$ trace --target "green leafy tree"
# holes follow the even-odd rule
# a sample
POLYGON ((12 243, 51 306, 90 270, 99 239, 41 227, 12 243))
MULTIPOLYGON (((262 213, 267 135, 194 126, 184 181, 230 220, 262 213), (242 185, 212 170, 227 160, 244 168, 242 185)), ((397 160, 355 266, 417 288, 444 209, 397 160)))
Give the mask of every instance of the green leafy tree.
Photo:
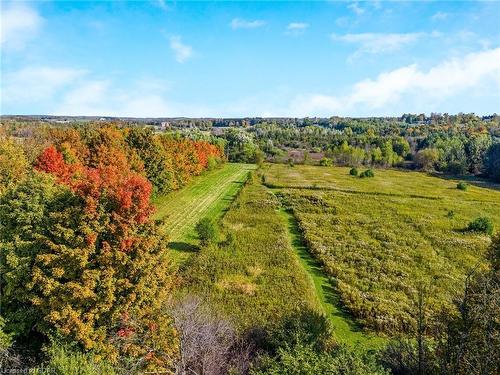
POLYGON ((494 180, 500 183, 500 143, 496 143, 491 145, 488 150, 486 154, 485 166, 488 176, 494 180))
POLYGON ((129 146, 135 149, 141 159, 142 159, 148 180, 153 184, 155 190, 158 194, 162 194, 171 190, 173 177, 164 151, 161 144, 155 136, 152 130, 141 128, 131 128, 128 133, 126 139, 129 146))
POLYGON ((200 244, 203 246, 206 246, 216 241, 218 237, 218 228, 215 222, 208 218, 202 218, 196 225, 195 229, 197 233, 200 240, 200 244))
POLYGON ((0 137, 0 194, 9 186, 22 180, 27 174, 29 163, 25 156, 22 148, 11 139, 0 137))
POLYGON ((410 153, 410 146, 407 140, 403 137, 397 137, 392 140, 392 146, 395 153, 401 157, 404 158, 410 153))
POLYGON ((487 134, 477 134, 470 137, 466 143, 466 151, 469 165, 468 169, 470 173, 476 174, 481 173, 484 169, 484 161, 486 153, 491 145, 492 141, 491 137, 487 134))
POLYGON ((418 151, 415 158, 415 163, 418 168, 425 171, 430 171, 434 169, 439 160, 439 150, 431 148, 429 148, 418 151))

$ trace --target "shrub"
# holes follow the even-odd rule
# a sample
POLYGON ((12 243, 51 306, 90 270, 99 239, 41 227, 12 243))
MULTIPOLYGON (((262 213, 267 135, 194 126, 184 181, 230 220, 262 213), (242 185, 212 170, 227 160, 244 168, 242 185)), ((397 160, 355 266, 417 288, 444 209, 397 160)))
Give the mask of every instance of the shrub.
POLYGON ((310 345, 301 344, 291 347, 283 347, 278 349, 275 356, 263 355, 259 357, 255 367, 251 368, 250 375, 257 375, 282 374, 298 374, 305 375, 328 374, 337 375, 335 374, 364 375, 388 374, 388 372, 381 367, 372 356, 362 354, 346 347, 339 347, 334 350, 325 352, 317 351, 310 345))
POLYGON ((468 189, 468 184, 464 182, 460 181, 462 182, 457 183, 457 189, 465 191, 468 189))
POLYGON ((358 176, 358 172, 357 168, 351 168, 349 172, 350 175, 354 176, 358 176))
POLYGON ((493 225, 492 220, 486 217, 479 217, 470 222, 467 227, 467 231, 475 232, 479 232, 491 235, 493 234, 493 225))
POLYGON ((332 160, 328 158, 324 157, 320 160, 320 163, 319 161, 320 166, 332 166, 332 160))
POLYGON ((374 173, 372 169, 368 169, 366 170, 359 175, 359 177, 363 178, 368 177, 374 177, 374 173))
POLYGON ((48 361, 44 366, 39 368, 34 371, 35 374, 44 374, 47 369, 52 370, 49 372, 59 375, 67 375, 71 374, 86 375, 111 375, 116 373, 112 366, 108 363, 106 361, 100 360, 90 353, 84 353, 68 346, 62 346, 58 344, 53 344, 47 349, 48 361))
POLYGON ((207 168, 208 170, 212 170, 217 168, 219 165, 219 160, 216 158, 212 156, 210 156, 209 158, 208 156, 207 168))
POLYGON ((216 241, 218 236, 218 229, 216 223, 208 218, 202 218, 196 225, 195 229, 197 233, 200 240, 200 244, 203 246, 206 246, 216 241))

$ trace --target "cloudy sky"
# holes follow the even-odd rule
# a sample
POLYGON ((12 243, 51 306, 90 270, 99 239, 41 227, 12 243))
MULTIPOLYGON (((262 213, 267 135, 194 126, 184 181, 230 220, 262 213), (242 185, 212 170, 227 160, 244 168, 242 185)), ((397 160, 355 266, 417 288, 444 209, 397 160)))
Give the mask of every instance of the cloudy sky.
POLYGON ((175 2, 159 1, 79 1, 1 2, 1 114, 103 115, 147 117, 179 116, 200 117, 376 115, 397 115, 407 112, 471 112, 486 114, 500 111, 500 2, 407 2, 248 2, 175 2))

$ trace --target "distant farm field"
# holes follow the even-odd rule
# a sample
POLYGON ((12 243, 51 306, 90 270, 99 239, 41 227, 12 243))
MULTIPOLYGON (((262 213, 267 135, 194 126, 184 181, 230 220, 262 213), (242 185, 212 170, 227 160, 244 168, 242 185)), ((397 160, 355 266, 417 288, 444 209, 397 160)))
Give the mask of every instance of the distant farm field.
POLYGON ((310 252, 323 263, 324 269, 331 277, 343 304, 361 323, 372 329, 392 334, 408 330, 414 323, 413 313, 417 288, 424 287, 428 296, 427 308, 431 314, 452 309, 452 298, 461 292, 466 274, 476 267, 483 267, 484 253, 490 241, 487 235, 463 231, 469 222, 478 217, 488 217, 500 230, 500 193, 497 186, 480 187, 472 185, 465 192, 456 188, 457 181, 433 177, 421 173, 390 170, 375 170, 375 177, 363 179, 349 175, 349 168, 301 166, 271 165, 263 171, 265 183, 281 198, 284 205, 292 210, 310 252))
POLYGON ((247 164, 227 163, 222 168, 206 172, 202 175, 197 177, 186 187, 162 197, 157 198, 153 201, 157 209, 155 219, 161 219, 165 221, 164 229, 169 236, 173 253, 175 258, 181 259, 186 257, 186 249, 197 243, 194 228, 197 222, 204 217, 218 218, 227 209, 247 177, 249 171, 255 169, 254 165, 247 164))

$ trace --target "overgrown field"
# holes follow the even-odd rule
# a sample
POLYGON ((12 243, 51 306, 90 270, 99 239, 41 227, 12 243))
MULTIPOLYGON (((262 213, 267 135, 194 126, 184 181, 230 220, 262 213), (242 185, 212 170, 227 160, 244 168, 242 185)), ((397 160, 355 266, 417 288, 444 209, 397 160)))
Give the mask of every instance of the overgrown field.
POLYGON ((389 170, 375 170, 375 177, 363 179, 349 175, 349 168, 271 165, 264 173, 264 182, 281 196, 285 205, 292 209, 309 249, 324 265, 325 271, 332 276, 343 304, 367 327, 389 333, 405 332, 414 323, 415 297, 420 286, 426 287, 428 298, 427 307, 429 314, 451 309, 452 298, 461 291, 466 274, 477 266, 482 267, 484 253, 490 241, 487 235, 463 231, 470 221, 481 216, 489 217, 496 227, 500 229, 500 192, 493 187, 485 188, 470 185, 466 192, 456 188, 457 181, 437 178, 420 173, 389 170))
POLYGON ((227 209, 247 177, 248 172, 255 169, 254 165, 246 164, 228 163, 219 169, 207 172, 197 177, 185 188, 155 199, 154 204, 157 210, 154 218, 165 220, 164 228, 169 237, 170 245, 175 259, 180 260, 185 259, 190 247, 198 242, 194 233, 194 226, 201 218, 206 217, 217 219, 227 209))
POLYGON ((285 317, 295 312, 300 307, 320 311, 320 306, 311 280, 301 265, 291 246, 285 222, 278 212, 279 204, 277 198, 258 182, 251 180, 247 184, 222 220, 220 237, 217 243, 201 249, 185 268, 184 281, 184 289, 186 293, 199 295, 210 302, 215 311, 221 312, 232 320, 239 328, 264 327, 275 324, 285 317))

